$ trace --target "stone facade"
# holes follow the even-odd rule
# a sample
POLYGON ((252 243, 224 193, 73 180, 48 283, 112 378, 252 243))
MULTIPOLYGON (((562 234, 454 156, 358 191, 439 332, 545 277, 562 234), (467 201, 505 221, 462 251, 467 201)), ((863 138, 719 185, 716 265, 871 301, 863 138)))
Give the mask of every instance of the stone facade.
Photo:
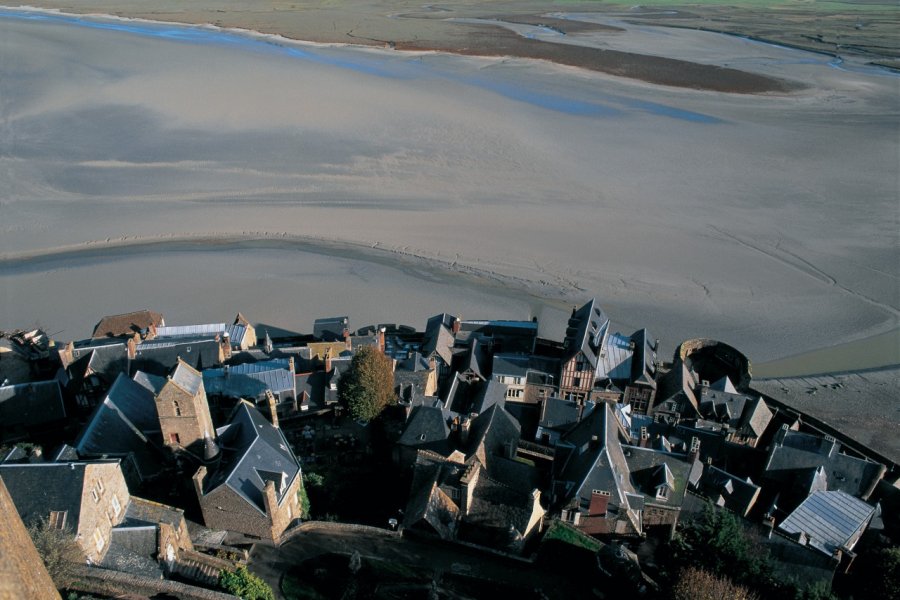
POLYGON ((84 552, 89 562, 98 563, 103 559, 109 547, 112 528, 123 521, 130 498, 126 482, 118 461, 86 463, 82 493, 80 515, 76 541, 84 552))
POLYGON ((164 444, 175 449, 183 448, 192 449, 198 448, 206 437, 214 437, 215 431, 210 414, 206 394, 202 384, 202 378, 199 373, 184 363, 180 363, 175 370, 183 369, 200 380, 197 390, 193 392, 177 382, 176 378, 170 377, 156 398, 156 405, 164 444))
POLYGON ((265 513, 259 510, 256 506, 227 485, 220 485, 206 494, 202 491, 207 472, 206 467, 200 467, 193 479, 206 527, 238 532, 253 537, 279 542, 283 533, 294 519, 302 517, 298 493, 301 483, 301 478, 299 474, 294 478, 279 505, 274 485, 271 481, 267 483, 265 490, 265 513))

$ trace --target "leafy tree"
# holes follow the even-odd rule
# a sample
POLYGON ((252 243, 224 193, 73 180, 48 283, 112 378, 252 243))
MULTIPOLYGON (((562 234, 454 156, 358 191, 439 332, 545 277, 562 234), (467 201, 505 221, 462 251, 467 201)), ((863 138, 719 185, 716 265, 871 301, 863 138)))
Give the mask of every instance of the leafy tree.
POLYGON ((727 577, 714 575, 706 570, 690 567, 681 571, 680 576, 672 591, 673 600, 758 600, 759 596, 742 586, 736 585, 730 581, 727 577))
POLYGON ((797 588, 794 596, 794 600, 837 600, 837 597, 831 592, 830 587, 827 582, 822 581, 814 584, 809 584, 803 588, 797 588))
POLYGON ((248 571, 245 566, 239 566, 235 571, 221 570, 219 577, 219 586, 227 592, 235 595, 239 597, 243 600, 274 600, 274 594, 270 586, 258 576, 248 571))
POLYGON ((85 559, 83 552, 75 541, 74 535, 68 530, 62 530, 52 526, 44 519, 28 526, 28 532, 54 583, 60 589, 65 588, 74 581, 78 565, 84 563, 85 559))
POLYGON ((900 600, 900 547, 891 547, 887 548, 881 548, 865 555, 861 554, 857 558, 854 564, 856 572, 853 577, 853 595, 854 599, 873 598, 880 600, 900 600))
POLYGON ((767 563, 768 557, 764 550, 757 547, 747 535, 737 517, 725 510, 718 510, 708 503, 700 515, 684 525, 673 543, 673 549, 676 561, 682 566, 691 566, 701 568, 716 576, 727 576, 739 584, 749 584, 755 587, 769 583, 767 563))
POLYGON ((311 506, 309 498, 306 489, 306 481, 301 481, 297 494, 301 509, 301 513, 304 518, 308 519, 310 515, 311 506))
POLYGON ((392 360, 376 349, 368 346, 359 349, 353 357, 349 372, 341 378, 338 392, 340 401, 348 408, 353 418, 369 421, 377 417, 385 407, 396 402, 394 391, 392 360))

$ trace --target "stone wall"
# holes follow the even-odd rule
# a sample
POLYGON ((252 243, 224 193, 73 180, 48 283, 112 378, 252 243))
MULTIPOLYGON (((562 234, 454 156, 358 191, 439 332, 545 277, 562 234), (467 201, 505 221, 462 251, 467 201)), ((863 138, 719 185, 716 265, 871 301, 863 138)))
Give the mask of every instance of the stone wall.
POLYGON ((82 567, 79 571, 76 583, 69 587, 82 592, 99 594, 116 597, 126 590, 133 594, 151 596, 158 594, 166 594, 177 597, 181 600, 237 600, 236 596, 229 594, 197 587, 169 580, 157 579, 97 568, 82 567))
POLYGON ((6 487, 0 478, 0 558, 0 600, 58 600, 60 597, 18 514, 6 487))

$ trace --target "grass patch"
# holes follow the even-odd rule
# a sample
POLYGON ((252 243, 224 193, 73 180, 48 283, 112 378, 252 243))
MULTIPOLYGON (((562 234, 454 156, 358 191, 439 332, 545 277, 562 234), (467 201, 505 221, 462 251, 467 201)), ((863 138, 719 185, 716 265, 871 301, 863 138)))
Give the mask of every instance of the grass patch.
POLYGON ((543 542, 557 540, 566 543, 594 552, 598 552, 602 546, 601 542, 579 531, 573 527, 561 521, 553 521, 544 536, 543 542))

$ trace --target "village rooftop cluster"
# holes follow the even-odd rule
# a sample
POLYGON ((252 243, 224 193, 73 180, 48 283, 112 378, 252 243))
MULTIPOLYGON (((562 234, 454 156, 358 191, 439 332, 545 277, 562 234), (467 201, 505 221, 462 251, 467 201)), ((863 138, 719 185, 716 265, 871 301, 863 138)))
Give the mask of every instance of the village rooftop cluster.
MULTIPOLYGON (((897 465, 751 387, 751 362, 733 346, 707 338, 684 341, 671 358, 659 356, 659 342, 646 330, 618 333, 599 304, 592 300, 574 309, 559 342, 538 337, 538 321, 466 320, 445 313, 429 318, 424 329, 383 324, 351 330, 349 317, 318 319, 311 334, 274 338, 240 314, 229 322, 169 326, 160 313, 146 310, 102 318, 90 339, 61 344, 39 330, 7 334, 16 356, 3 354, 0 368, 16 361, 28 368, 0 386, 0 505, 8 494, 24 524, 40 521, 73 533, 86 563, 103 568, 212 586, 221 571, 242 563, 247 553, 222 553, 240 543, 280 544, 306 520, 302 473, 321 461, 322 422, 334 423, 347 413, 338 401, 340 383, 360 348, 370 347, 392 359, 396 404, 387 410, 382 424, 405 500, 382 526, 434 540, 470 545, 526 558, 549 526, 558 521, 600 540, 625 546, 650 538, 669 539, 682 519, 711 505, 741 517, 772 558, 776 571, 801 582, 831 582, 833 575, 852 568, 855 546, 867 530, 884 530, 882 504, 897 499, 897 465)), ((371 454, 372 446, 355 437, 328 440, 346 454, 371 454)), ((375 422, 352 424, 360 431, 375 427, 375 422)))

